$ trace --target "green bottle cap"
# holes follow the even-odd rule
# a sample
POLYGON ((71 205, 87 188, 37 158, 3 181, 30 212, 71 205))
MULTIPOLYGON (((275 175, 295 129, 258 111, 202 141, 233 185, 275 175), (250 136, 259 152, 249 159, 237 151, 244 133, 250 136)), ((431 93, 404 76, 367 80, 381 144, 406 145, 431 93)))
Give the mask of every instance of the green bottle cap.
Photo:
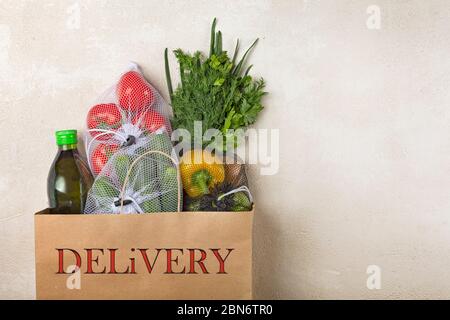
POLYGON ((56 134, 56 142, 58 146, 68 145, 72 145, 77 144, 77 130, 63 130, 59 131, 56 131, 55 136, 56 134))

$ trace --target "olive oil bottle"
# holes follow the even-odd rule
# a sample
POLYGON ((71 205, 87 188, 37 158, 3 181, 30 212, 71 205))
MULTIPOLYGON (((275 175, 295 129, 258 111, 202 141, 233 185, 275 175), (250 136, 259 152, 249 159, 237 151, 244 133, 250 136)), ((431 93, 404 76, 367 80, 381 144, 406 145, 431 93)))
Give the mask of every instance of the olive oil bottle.
POLYGON ((83 213, 88 191, 91 187, 93 182, 93 178, 87 165, 80 155, 77 149, 77 130, 64 130, 56 132, 56 141, 58 148, 58 152, 54 160, 48 175, 47 186, 50 210, 50 213, 61 214, 78 214, 83 213))

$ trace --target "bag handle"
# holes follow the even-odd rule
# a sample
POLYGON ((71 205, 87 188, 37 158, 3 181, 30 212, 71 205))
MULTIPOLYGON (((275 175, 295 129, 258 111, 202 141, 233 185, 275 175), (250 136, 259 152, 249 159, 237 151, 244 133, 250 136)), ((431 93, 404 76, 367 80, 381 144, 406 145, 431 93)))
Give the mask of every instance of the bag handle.
POLYGON ((129 170, 128 170, 122 187, 120 201, 120 214, 122 214, 124 199, 125 191, 131 172, 132 168, 145 156, 152 154, 158 154, 163 156, 169 159, 174 165, 176 169, 177 174, 178 196, 177 212, 181 212, 181 194, 182 190, 180 173, 177 160, 168 154, 164 152, 157 150, 150 150, 137 157, 131 164, 129 170))
POLYGON ((243 185, 239 187, 221 195, 216 199, 219 200, 219 201, 225 197, 238 192, 246 192, 248 196, 251 203, 253 204, 253 197, 248 187, 244 185, 243 185))

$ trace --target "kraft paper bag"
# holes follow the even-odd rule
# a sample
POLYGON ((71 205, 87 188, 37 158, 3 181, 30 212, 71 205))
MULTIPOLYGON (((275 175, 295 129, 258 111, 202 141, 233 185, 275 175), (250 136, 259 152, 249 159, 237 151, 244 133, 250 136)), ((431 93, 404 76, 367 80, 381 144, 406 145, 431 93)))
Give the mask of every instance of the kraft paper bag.
POLYGON ((254 212, 197 212, 102 215, 56 215, 43 211, 35 215, 36 285, 37 299, 252 299, 252 228, 254 212))

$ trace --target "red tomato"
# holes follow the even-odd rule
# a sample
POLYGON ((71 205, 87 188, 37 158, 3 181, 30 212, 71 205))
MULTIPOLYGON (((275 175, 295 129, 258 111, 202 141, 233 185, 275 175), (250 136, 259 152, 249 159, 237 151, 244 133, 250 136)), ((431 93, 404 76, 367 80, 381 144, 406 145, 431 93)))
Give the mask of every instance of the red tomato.
POLYGON ((138 114, 131 120, 134 125, 138 124, 141 129, 146 131, 152 133, 160 129, 167 129, 166 127, 166 123, 165 119, 162 115, 157 112, 153 110, 148 110, 144 112, 138 114))
MULTIPOLYGON (((87 125, 88 129, 95 129, 110 130, 115 131, 121 126, 122 122, 122 117, 121 113, 116 104, 110 103, 108 104, 99 104, 92 107, 89 112, 87 118, 87 125)), ((90 131, 91 136, 95 137, 98 136, 97 140, 106 140, 111 138, 112 134, 98 135, 104 132, 100 131, 90 131)))
POLYGON ((110 157, 119 149, 119 145, 111 144, 113 145, 111 145, 100 143, 94 150, 91 157, 91 162, 92 168, 94 175, 98 175, 106 164, 110 157))
POLYGON ((152 105, 155 99, 155 95, 152 88, 148 84, 141 74, 135 71, 129 71, 122 76, 117 85, 116 91, 120 106, 125 110, 133 112, 137 112, 148 106, 152 105))

